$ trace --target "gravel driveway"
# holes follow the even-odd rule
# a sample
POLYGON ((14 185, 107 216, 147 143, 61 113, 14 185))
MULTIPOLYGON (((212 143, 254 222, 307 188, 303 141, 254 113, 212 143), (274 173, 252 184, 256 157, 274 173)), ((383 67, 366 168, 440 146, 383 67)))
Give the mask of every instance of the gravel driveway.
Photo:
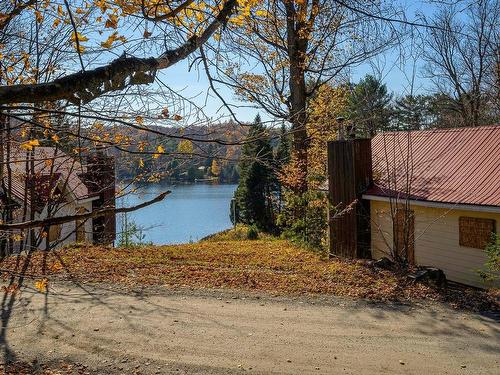
POLYGON ((243 373, 262 374, 498 374, 500 367, 500 325, 492 320, 470 313, 458 312, 440 305, 409 306, 360 302, 330 297, 285 298, 227 291, 210 291, 170 290, 158 288, 131 292, 100 285, 78 285, 67 283, 51 283, 47 296, 31 289, 22 289, 14 299, 3 299, 3 354, 19 360, 48 362, 60 359, 83 364, 91 374, 162 374, 166 373, 209 374, 243 373))

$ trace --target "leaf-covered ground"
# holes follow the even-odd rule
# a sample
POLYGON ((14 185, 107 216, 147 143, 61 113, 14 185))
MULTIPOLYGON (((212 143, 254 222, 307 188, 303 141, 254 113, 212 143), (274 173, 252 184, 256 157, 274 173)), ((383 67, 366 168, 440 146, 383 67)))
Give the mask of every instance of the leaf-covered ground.
POLYGON ((0 375, 76 375, 91 374, 87 371, 87 367, 81 364, 71 363, 69 361, 50 363, 51 364, 34 362, 30 363, 22 361, 13 361, 5 364, 0 364, 0 375))
POLYGON ((476 309, 498 309, 498 294, 467 288, 454 289, 443 292, 424 284, 411 282, 403 275, 369 266, 366 261, 354 261, 335 259, 328 260, 316 253, 295 246, 284 240, 262 239, 252 241, 246 240, 220 240, 215 239, 192 244, 127 248, 79 247, 46 253, 40 252, 32 254, 30 258, 23 256, 4 259, 0 265, 5 279, 13 274, 23 274, 29 277, 35 287, 41 290, 45 289, 47 277, 49 288, 51 279, 72 279, 82 282, 113 283, 129 286, 151 285, 173 287, 208 288, 225 288, 264 291, 269 293, 293 295, 304 294, 327 294, 380 301, 404 301, 427 300, 448 302, 457 307, 476 309))

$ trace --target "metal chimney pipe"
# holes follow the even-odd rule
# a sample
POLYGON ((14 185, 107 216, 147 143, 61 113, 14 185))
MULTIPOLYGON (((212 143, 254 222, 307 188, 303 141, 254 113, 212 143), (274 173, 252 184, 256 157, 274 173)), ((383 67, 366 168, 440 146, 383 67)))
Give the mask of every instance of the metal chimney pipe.
POLYGON ((344 140, 345 138, 344 126, 344 122, 345 118, 342 116, 340 116, 336 118, 337 124, 338 122, 337 140, 344 140))

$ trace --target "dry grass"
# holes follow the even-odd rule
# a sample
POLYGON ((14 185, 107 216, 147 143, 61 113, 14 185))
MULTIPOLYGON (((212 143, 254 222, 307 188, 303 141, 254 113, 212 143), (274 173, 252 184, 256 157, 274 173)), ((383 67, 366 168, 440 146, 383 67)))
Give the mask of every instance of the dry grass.
POLYGON ((427 285, 410 283, 407 278, 389 271, 376 269, 361 261, 351 261, 336 259, 328 260, 315 253, 297 247, 284 240, 231 240, 221 241, 213 239, 193 244, 116 249, 97 247, 83 247, 60 250, 49 253, 34 253, 29 260, 24 256, 3 260, 4 278, 13 273, 24 273, 38 280, 42 278, 73 279, 82 282, 115 283, 128 286, 149 285, 159 285, 171 287, 210 288, 226 288, 263 291, 272 293, 293 295, 304 294, 328 294, 384 301, 436 300, 450 302, 456 306, 474 308, 488 308, 495 307, 494 297, 487 293, 471 289, 443 293, 427 285))

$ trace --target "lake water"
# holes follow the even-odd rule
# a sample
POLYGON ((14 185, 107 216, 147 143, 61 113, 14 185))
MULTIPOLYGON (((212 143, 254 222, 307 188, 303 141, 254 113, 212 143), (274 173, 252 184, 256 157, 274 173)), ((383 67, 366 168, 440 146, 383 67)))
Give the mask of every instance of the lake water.
MULTIPOLYGON (((230 202, 237 185, 200 184, 169 186, 152 184, 139 189, 139 193, 127 196, 126 201, 127 206, 135 205, 144 201, 149 200, 158 194, 166 190, 173 191, 163 201, 135 212, 128 214, 129 220, 133 220, 138 226, 144 228, 145 241, 157 244, 169 244, 186 243, 198 240, 208 235, 230 228, 232 224, 230 220, 230 202)), ((118 218, 117 230, 120 230, 120 218, 118 218)))

